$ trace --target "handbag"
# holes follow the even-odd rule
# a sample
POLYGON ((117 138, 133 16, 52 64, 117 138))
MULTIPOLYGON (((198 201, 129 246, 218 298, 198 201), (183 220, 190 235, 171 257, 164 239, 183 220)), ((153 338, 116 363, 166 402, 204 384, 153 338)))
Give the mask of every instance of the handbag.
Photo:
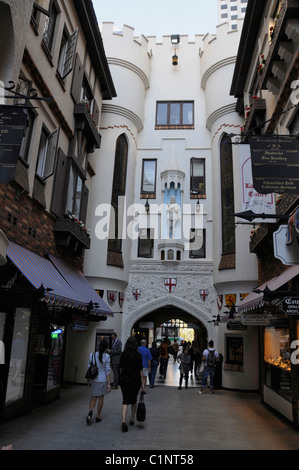
POLYGON ((93 352, 92 361, 86 373, 85 378, 89 380, 92 380, 97 377, 98 373, 98 368, 96 362, 95 355, 93 352))
POLYGON ((146 409, 144 401, 144 394, 141 390, 140 398, 137 408, 136 417, 137 421, 141 422, 145 421, 146 415, 146 409))

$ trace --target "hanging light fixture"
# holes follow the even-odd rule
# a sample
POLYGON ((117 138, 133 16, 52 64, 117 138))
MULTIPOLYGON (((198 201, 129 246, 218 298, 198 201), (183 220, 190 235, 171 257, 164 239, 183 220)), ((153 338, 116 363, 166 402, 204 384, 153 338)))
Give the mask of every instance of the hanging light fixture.
POLYGON ((176 51, 175 53, 172 57, 172 64, 173 66, 177 66, 178 64, 178 56, 176 55, 176 51))
POLYGON ((171 37, 171 43, 174 44, 178 44, 180 41, 180 35, 178 34, 172 34, 171 37))
MULTIPOLYGON (((178 45, 180 41, 180 35, 178 34, 172 34, 171 37, 171 44, 176 45, 178 45)), ((175 53, 172 57, 172 64, 173 66, 177 66, 178 64, 178 56, 176 55, 176 51, 175 49, 175 53)))

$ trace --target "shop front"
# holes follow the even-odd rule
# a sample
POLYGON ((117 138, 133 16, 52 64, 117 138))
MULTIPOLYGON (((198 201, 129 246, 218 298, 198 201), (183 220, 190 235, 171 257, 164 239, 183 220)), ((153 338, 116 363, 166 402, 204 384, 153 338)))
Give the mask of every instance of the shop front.
POLYGON ((297 353, 299 341, 299 309, 298 296, 299 266, 295 265, 286 269, 283 273, 264 283, 254 291, 238 305, 239 312, 243 317, 260 319, 260 360, 261 394, 263 402, 270 406, 297 426, 299 425, 298 413, 299 381, 298 363, 299 357, 297 353))
POLYGON ((92 321, 102 321, 113 315, 110 309, 96 292, 81 272, 61 259, 54 257, 43 258, 32 252, 14 243, 10 243, 7 250, 7 263, 0 268, 1 303, 0 312, 0 340, 3 345, 2 361, 0 361, 0 420, 4 420, 30 409, 38 403, 59 397, 63 376, 67 326, 80 319, 85 322, 92 321))

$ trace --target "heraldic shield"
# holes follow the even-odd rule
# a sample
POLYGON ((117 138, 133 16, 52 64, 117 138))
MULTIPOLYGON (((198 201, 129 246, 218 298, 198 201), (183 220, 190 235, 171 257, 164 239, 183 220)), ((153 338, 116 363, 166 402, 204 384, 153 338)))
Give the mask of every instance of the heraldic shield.
POLYGON ((172 292, 173 292, 176 287, 177 283, 177 280, 173 278, 165 278, 164 281, 164 285, 167 291, 171 293, 172 292))
POLYGON ((136 301, 139 300, 139 299, 141 295, 141 289, 132 289, 132 294, 136 301))

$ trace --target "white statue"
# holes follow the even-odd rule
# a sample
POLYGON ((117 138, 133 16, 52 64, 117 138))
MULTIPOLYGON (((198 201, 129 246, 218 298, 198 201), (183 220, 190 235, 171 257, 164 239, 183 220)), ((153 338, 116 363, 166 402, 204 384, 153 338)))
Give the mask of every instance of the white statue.
POLYGON ((171 196, 170 202, 167 205, 166 212, 167 210, 168 230, 169 238, 174 238, 175 230, 175 229, 177 222, 180 218, 180 207, 178 203, 176 201, 175 196, 171 196))

